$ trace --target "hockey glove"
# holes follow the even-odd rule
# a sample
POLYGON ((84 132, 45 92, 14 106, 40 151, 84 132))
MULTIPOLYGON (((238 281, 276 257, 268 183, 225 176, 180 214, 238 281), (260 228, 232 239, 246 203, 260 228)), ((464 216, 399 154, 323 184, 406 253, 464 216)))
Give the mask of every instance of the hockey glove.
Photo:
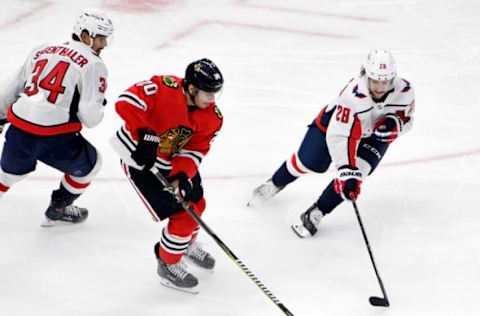
POLYGON ((140 166, 144 166, 143 170, 147 170, 151 169, 155 162, 157 158, 157 152, 160 141, 160 136, 159 138, 154 130, 140 129, 138 130, 139 140, 136 149, 131 155, 131 158, 140 166))
POLYGON ((181 195, 184 199, 184 200, 189 201, 190 194, 192 191, 193 186, 191 181, 188 177, 184 172, 181 172, 169 178, 168 179, 172 185, 175 189, 176 193, 181 195))
POLYGON ((392 142, 401 134, 403 127, 403 120, 395 114, 387 114, 382 118, 375 124, 375 128, 372 137, 377 141, 378 141, 390 144, 392 142))
POLYGON ((8 120, 6 119, 0 119, 0 134, 2 133, 5 126, 8 122, 8 120))
POLYGON ((353 168, 349 166, 343 166, 338 169, 338 173, 337 177, 334 181, 334 188, 337 193, 340 194, 343 199, 347 199, 351 200, 352 199, 356 200, 360 193, 360 189, 362 181, 362 174, 357 168, 353 168))

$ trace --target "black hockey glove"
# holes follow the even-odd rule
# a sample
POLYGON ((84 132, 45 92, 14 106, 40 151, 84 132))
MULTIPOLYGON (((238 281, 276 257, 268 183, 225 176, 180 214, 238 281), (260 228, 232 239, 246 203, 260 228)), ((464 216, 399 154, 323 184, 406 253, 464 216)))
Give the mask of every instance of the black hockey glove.
POLYGON ((362 182, 362 174, 357 168, 353 168, 350 166, 343 166, 338 169, 338 173, 337 177, 334 181, 334 188, 337 193, 340 194, 343 199, 356 200, 360 193, 360 189, 362 182))
POLYGON ((184 200, 189 201, 190 195, 192 191, 193 186, 191 181, 188 177, 184 172, 181 172, 169 178, 168 179, 172 185, 175 189, 177 193, 181 195, 184 199, 184 200))
POLYGON ((0 119, 0 134, 2 133, 5 126, 8 122, 8 120, 6 119, 0 119))
POLYGON ((159 138, 154 130, 140 129, 138 131, 139 136, 139 140, 135 151, 131 154, 131 158, 140 166, 144 166, 144 170, 148 171, 154 164, 157 158, 157 152, 160 141, 160 136, 159 138))
POLYGON ((390 144, 392 142, 399 136, 402 131, 403 125, 403 121, 395 114, 388 114, 383 117, 375 124, 375 128, 372 136, 374 140, 390 144))

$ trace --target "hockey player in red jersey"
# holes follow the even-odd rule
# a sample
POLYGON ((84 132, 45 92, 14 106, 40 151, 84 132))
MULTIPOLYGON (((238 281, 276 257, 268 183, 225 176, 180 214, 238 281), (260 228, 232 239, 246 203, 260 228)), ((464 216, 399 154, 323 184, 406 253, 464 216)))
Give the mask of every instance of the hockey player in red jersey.
POLYGON ((345 199, 356 199, 360 193, 360 186, 367 176, 373 172, 384 156, 390 144, 399 136, 411 129, 413 122, 414 100, 414 90, 409 82, 397 76, 396 66, 392 54, 385 50, 372 50, 361 68, 360 75, 350 81, 337 98, 323 108, 318 116, 309 126, 300 148, 288 159, 280 167, 269 180, 255 189, 248 205, 254 205, 269 199, 303 174, 311 172, 324 173, 333 161, 337 174, 313 205, 301 215, 301 224, 291 226, 300 237, 308 237, 314 235, 323 216, 330 213, 345 199))
POLYGON ((45 214, 48 221, 42 226, 50 226, 62 223, 81 223, 88 217, 87 209, 78 207, 72 204, 86 189, 101 167, 101 155, 80 133, 83 125, 92 128, 99 124, 103 118, 107 80, 107 70, 103 61, 99 56, 103 48, 107 46, 107 39, 113 32, 112 21, 102 12, 95 9, 87 9, 77 17, 72 34, 72 40, 66 43, 41 45, 32 51, 23 65, 13 76, 0 85, 0 133, 7 122, 11 124, 6 132, 1 159, 0 178, 0 198, 15 183, 21 180, 29 173, 35 170, 38 160, 64 173, 59 189, 52 192, 50 204, 45 214))
POLYGON ((198 167, 209 150, 212 142, 222 126, 222 115, 215 103, 216 97, 223 87, 223 76, 215 64, 207 59, 200 59, 188 65, 184 79, 174 76, 154 76, 150 79, 135 84, 120 95, 116 104, 116 111, 125 122, 112 139, 112 145, 120 156, 123 170, 155 222, 169 218, 168 225, 163 228, 160 242, 156 244, 154 249, 158 262, 158 273, 163 285, 189 292, 197 293, 198 279, 187 271, 181 261, 183 254, 200 267, 210 270, 214 269, 215 259, 195 242, 199 227, 193 218, 184 210, 171 193, 166 191, 151 171, 152 167, 156 168, 173 183, 199 216, 206 208, 201 179, 198 167))

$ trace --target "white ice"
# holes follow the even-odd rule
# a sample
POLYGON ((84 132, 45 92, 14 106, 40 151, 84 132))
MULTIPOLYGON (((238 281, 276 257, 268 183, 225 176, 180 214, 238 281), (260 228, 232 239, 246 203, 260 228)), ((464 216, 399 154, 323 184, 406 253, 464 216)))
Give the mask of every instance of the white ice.
POLYGON ((473 0, 402 1, 240 0, 112 0, 106 1, 0 0, 0 79, 4 79, 20 65, 30 50, 39 43, 68 40, 76 12, 88 5, 107 9, 115 24, 114 45, 102 53, 110 72, 106 117, 100 127, 83 133, 103 153, 105 164, 100 174, 77 204, 90 208, 89 222, 75 227, 40 228, 51 190, 58 188, 59 173, 40 164, 36 172, 10 190, 0 201, 0 316, 56 315, 143 315, 279 315, 283 314, 204 232, 199 239, 217 259, 216 272, 210 274, 191 268, 201 281, 201 294, 191 295, 169 289, 159 284, 152 247, 159 238, 162 224, 154 223, 120 170, 118 159, 106 141, 121 124, 114 111, 115 97, 130 85, 158 73, 182 75, 188 62, 206 56, 217 62, 227 80, 219 104, 225 117, 223 129, 201 168, 208 205, 204 220, 284 305, 295 315, 480 315, 480 206, 480 142, 479 138, 480 98, 480 3, 473 0), (299 145, 307 125, 358 71, 362 60, 370 48, 389 48, 394 52, 400 76, 410 80, 416 89, 416 121, 413 131, 394 143, 378 170, 364 183, 358 205, 392 306, 387 309, 368 305, 368 296, 381 295, 351 204, 345 203, 324 219, 317 237, 301 240, 288 228, 321 192, 334 173, 304 176, 264 206, 253 209, 245 207, 252 189, 268 178, 299 145))

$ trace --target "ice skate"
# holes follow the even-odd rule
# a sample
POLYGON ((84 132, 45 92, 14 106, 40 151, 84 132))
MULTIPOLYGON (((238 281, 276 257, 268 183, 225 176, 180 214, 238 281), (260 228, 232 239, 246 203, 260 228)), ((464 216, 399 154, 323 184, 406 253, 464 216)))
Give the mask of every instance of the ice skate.
POLYGON ((299 237, 303 238, 307 237, 311 237, 316 234, 318 225, 319 225, 324 215, 321 210, 320 211, 315 203, 300 216, 301 222, 300 224, 294 225, 291 226, 293 230, 299 237))
POLYGON ((80 208, 74 205, 70 205, 63 207, 57 207, 50 205, 45 213, 46 221, 40 226, 45 227, 58 226, 76 224, 83 223, 87 219, 88 215, 88 210, 85 208, 80 208))
POLYGON ((215 264, 215 260, 212 255, 211 255, 207 252, 201 248, 201 247, 197 242, 193 242, 187 249, 185 253, 185 257, 187 258, 196 265, 204 269, 211 271, 213 271, 215 264))
POLYGON ((252 197, 248 203, 247 202, 247 206, 253 206, 262 204, 273 197, 274 196, 280 191, 284 188, 282 187, 278 187, 273 183, 272 179, 268 179, 265 183, 254 189, 252 197))
POLYGON ((157 272, 160 277, 161 284, 168 287, 181 291, 194 294, 198 294, 198 279, 186 270, 185 265, 180 261, 175 264, 167 264, 159 257, 158 253, 159 243, 157 243, 154 248, 158 264, 157 272))

